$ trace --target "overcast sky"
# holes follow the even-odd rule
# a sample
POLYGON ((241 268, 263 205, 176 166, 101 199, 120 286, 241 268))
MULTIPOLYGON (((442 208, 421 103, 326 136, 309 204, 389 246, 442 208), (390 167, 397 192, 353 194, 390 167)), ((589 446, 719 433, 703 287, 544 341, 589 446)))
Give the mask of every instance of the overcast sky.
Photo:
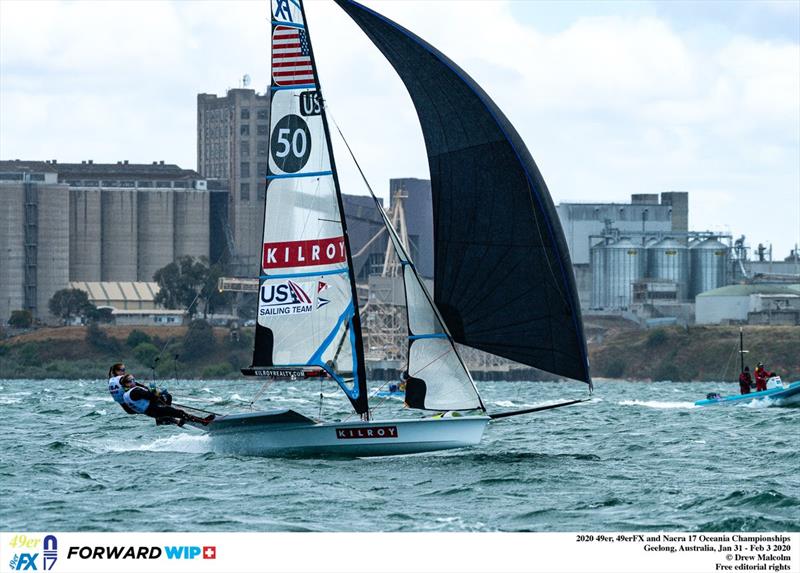
MULTIPOLYGON (((391 1, 365 2, 437 46, 481 84, 522 134, 556 201, 628 201, 630 194, 678 190, 690 193, 690 229, 746 234, 750 244, 773 243, 775 258, 783 258, 800 238, 800 4, 797 0, 745 2, 619 2, 391 1)), ((0 158, 150 162, 156 159, 196 169, 196 93, 223 94, 248 74, 256 91, 263 92, 269 82, 268 1, 59 2, 0 0, 0 158)), ((424 145, 411 101, 393 70, 363 34, 335 5, 321 1, 305 2, 322 85, 330 111, 350 141, 375 189, 386 195, 389 177, 428 177, 424 145)), ((338 141, 336 151, 345 193, 365 192, 338 141)))

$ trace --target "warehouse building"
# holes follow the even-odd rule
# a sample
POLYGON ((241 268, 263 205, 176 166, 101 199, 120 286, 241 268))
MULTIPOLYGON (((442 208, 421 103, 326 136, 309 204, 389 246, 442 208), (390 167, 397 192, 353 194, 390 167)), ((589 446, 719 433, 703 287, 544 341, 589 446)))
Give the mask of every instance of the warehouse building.
POLYGON ((727 286, 699 294, 696 299, 696 324, 765 324, 800 325, 800 284, 742 284, 727 286))

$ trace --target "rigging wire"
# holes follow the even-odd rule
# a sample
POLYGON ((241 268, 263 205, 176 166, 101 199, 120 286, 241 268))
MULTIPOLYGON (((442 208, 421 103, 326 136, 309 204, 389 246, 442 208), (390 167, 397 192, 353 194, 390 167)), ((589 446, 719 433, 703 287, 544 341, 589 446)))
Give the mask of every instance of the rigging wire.
POLYGON ((274 382, 274 379, 267 379, 262 385, 261 387, 255 394, 247 406, 250 410, 254 408, 254 404, 274 382))
POLYGON ((721 372, 720 373, 719 379, 722 381, 726 379, 729 366, 731 360, 738 351, 739 346, 737 341, 732 351, 729 355, 721 372))

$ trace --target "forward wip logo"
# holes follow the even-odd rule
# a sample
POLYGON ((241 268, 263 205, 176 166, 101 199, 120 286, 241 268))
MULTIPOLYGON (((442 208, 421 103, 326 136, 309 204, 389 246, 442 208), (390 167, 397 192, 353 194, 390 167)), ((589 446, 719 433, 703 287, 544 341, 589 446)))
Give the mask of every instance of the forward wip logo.
POLYGON ((164 546, 164 553, 167 559, 187 559, 192 560, 201 557, 204 559, 216 559, 216 546, 164 546))

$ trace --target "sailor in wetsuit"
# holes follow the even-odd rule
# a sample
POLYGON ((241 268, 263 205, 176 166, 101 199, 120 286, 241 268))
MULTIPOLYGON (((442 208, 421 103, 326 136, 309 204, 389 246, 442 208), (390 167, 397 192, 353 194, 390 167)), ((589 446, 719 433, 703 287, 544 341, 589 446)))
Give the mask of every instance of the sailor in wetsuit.
POLYGON ((134 411, 158 419, 169 418, 174 420, 178 426, 182 426, 187 421, 208 425, 216 417, 212 414, 204 418, 194 416, 180 409, 168 405, 162 402, 157 392, 152 391, 145 387, 137 385, 132 375, 128 374, 121 378, 120 383, 126 390, 123 398, 126 405, 134 411))
POLYGON ((126 391, 122 386, 120 380, 125 375, 126 371, 125 365, 121 363, 116 363, 109 368, 108 390, 115 402, 116 402, 129 414, 137 414, 124 402, 124 395, 126 391))

